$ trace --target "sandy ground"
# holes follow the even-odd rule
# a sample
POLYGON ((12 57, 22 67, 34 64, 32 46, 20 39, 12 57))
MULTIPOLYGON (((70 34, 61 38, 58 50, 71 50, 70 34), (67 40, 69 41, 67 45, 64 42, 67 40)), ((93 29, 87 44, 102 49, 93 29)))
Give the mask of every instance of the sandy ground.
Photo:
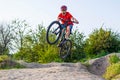
POLYGON ((89 72, 88 72, 87 68, 80 63, 55 63, 43 64, 31 63, 29 64, 25 63, 21 63, 27 66, 29 68, 20 69, 16 69, 4 70, 0 70, 0 80, 105 80, 99 76, 92 74, 89 72))

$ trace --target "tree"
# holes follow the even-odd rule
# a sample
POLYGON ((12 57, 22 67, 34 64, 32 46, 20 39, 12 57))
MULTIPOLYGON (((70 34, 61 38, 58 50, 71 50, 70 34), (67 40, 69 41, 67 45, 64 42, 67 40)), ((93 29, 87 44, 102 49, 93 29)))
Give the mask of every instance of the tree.
POLYGON ((1 24, 0 27, 0 54, 9 54, 9 50, 11 47, 11 40, 13 39, 12 32, 12 26, 5 24, 1 24))
POLYGON ((14 35, 14 40, 12 41, 13 47, 16 49, 14 50, 19 50, 23 48, 24 41, 23 40, 27 33, 28 35, 30 31, 30 27, 25 20, 20 21, 18 18, 17 20, 13 20, 11 25, 14 27, 14 31, 13 29, 14 32, 13 37, 14 35))

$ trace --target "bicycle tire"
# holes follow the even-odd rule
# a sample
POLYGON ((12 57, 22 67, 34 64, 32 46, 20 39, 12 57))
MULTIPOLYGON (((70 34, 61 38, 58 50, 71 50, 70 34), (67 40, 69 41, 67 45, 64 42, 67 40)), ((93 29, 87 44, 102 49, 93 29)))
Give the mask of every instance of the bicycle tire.
POLYGON ((47 29, 46 39, 48 43, 52 45, 52 44, 55 44, 56 42, 58 42, 59 39, 62 31, 61 29, 61 25, 59 21, 54 21, 48 26, 48 29, 47 29), (57 27, 59 29, 59 32, 58 35, 52 35, 52 33, 50 34, 51 31, 49 30, 54 27, 53 25, 56 24, 58 27, 57 27), (53 39, 53 41, 52 40, 51 41, 49 37, 51 36, 51 37, 55 37, 55 39, 53 39), (52 36, 51 35, 52 35, 52 36))
POLYGON ((62 45, 60 48, 60 49, 59 53, 60 52, 59 54, 62 59, 64 59, 68 57, 71 53, 72 44, 71 40, 66 40, 62 45))

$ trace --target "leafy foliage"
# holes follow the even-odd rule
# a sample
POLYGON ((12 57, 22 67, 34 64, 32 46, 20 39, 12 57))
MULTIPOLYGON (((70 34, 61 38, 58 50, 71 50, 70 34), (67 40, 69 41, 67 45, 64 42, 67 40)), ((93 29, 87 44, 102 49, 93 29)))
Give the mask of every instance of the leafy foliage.
MULTIPOLYGON (((109 80, 116 76, 116 75, 119 75, 120 73, 120 60, 118 56, 114 54, 115 55, 110 55, 109 57, 109 61, 110 65, 108 66, 104 75, 102 76, 106 79, 109 80)), ((120 77, 118 76, 115 78, 120 77)))
POLYGON ((79 60, 86 57, 83 51, 84 47, 84 37, 85 37, 83 33, 79 33, 77 30, 71 35, 72 45, 72 59, 75 60, 79 60))
POLYGON ((24 45, 20 51, 13 56, 18 59, 22 59, 28 62, 38 62, 45 63, 54 61, 57 57, 58 59, 58 47, 57 49, 56 45, 52 46, 47 43, 45 38, 46 36, 46 32, 45 28, 41 25, 38 25, 38 28, 35 33, 34 32, 30 34, 32 35, 27 35, 23 38, 24 44, 22 45, 24 45))
POLYGON ((112 55, 109 57, 109 61, 111 65, 112 64, 116 63, 120 61, 119 57, 116 55, 112 55))
POLYGON ((4 60, 8 59, 8 56, 6 55, 1 55, 0 58, 0 62, 4 61, 4 60))
POLYGON ((1 55, 0 58, 0 69, 5 69, 18 68, 23 68, 25 67, 16 62, 12 60, 11 59, 8 55, 1 55))
POLYGON ((113 64, 108 67, 107 68, 107 69, 104 75, 102 76, 107 80, 109 80, 115 76, 119 74, 120 74, 120 63, 116 63, 114 64, 113 64))
MULTIPOLYGON (((22 37, 22 46, 16 54, 14 54, 14 58, 16 59, 20 59, 24 60, 28 62, 36 62, 45 63, 57 61, 61 62, 62 61, 59 56, 59 49, 56 44, 54 45, 49 45, 46 41, 46 30, 43 25, 38 25, 38 27, 35 31, 34 33, 33 30, 30 30, 30 33, 22 37)), ((83 38, 84 38, 83 34, 76 31, 71 37, 72 42, 74 47, 72 49, 72 60, 76 59, 77 60, 78 60, 85 57, 85 54, 83 54, 83 45, 84 45, 83 41, 84 43, 83 38)), ((19 40, 18 38, 17 40, 19 40)))
MULTIPOLYGON (((21 45, 18 48, 18 50, 14 56, 15 59, 20 59, 24 60, 28 62, 36 62, 45 63, 57 61, 62 61, 59 57, 59 49, 56 44, 54 45, 49 45, 46 41, 46 30, 44 26, 43 25, 39 25, 36 27, 38 27, 34 32, 32 29, 27 31, 27 35, 25 31, 26 27, 29 25, 24 22, 25 21, 21 22, 17 21, 19 22, 13 22, 16 23, 16 30, 18 25, 19 28, 17 29, 20 29, 20 25, 21 26, 25 29, 21 30, 18 30, 16 33, 20 37, 16 37, 15 42, 16 42, 18 46, 21 45), (20 40, 22 41, 19 41, 20 40)), ((92 34, 90 35, 88 39, 84 40, 84 36, 85 37, 83 33, 79 33, 77 30, 72 34, 70 38, 71 38, 72 42, 72 55, 68 61, 76 62, 77 61, 88 59, 90 57, 98 57, 103 56, 111 52, 116 52, 120 50, 120 36, 116 33, 115 33, 110 30, 105 30, 102 28, 94 30, 92 34)))
POLYGON ((92 34, 91 33, 88 39, 87 39, 85 43, 85 47, 84 50, 87 56, 90 57, 91 57, 97 54, 102 52, 103 51, 106 53, 116 52, 120 50, 120 38, 119 34, 115 33, 110 30, 105 30, 102 28, 94 30, 92 34))

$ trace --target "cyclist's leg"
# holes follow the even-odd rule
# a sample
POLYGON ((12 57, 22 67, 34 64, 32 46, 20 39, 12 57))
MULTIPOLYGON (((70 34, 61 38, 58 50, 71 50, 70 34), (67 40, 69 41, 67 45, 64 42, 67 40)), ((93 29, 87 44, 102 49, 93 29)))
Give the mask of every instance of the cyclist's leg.
POLYGON ((73 25, 70 25, 70 35, 72 32, 73 25))
POLYGON ((66 32, 65 38, 68 39, 70 34, 72 30, 73 25, 69 25, 68 27, 67 25, 66 32))
POLYGON ((64 24, 61 24, 62 29, 62 33, 60 39, 60 41, 63 35, 63 33, 65 29, 64 30, 65 26, 64 24))
POLYGON ((60 37, 60 43, 56 46, 61 47, 64 41, 62 39, 63 33, 65 29, 64 30, 65 26, 64 24, 61 25, 62 29, 62 33, 60 37))
MULTIPOLYGON (((61 41, 59 45, 57 46, 60 47, 61 47, 64 42, 69 38, 70 33, 72 29, 72 26, 74 25, 68 25, 66 28, 66 30, 65 39, 61 41)), ((65 27, 65 26, 64 25, 64 27, 65 27)), ((63 28, 63 30, 64 30, 64 29, 63 28)))

